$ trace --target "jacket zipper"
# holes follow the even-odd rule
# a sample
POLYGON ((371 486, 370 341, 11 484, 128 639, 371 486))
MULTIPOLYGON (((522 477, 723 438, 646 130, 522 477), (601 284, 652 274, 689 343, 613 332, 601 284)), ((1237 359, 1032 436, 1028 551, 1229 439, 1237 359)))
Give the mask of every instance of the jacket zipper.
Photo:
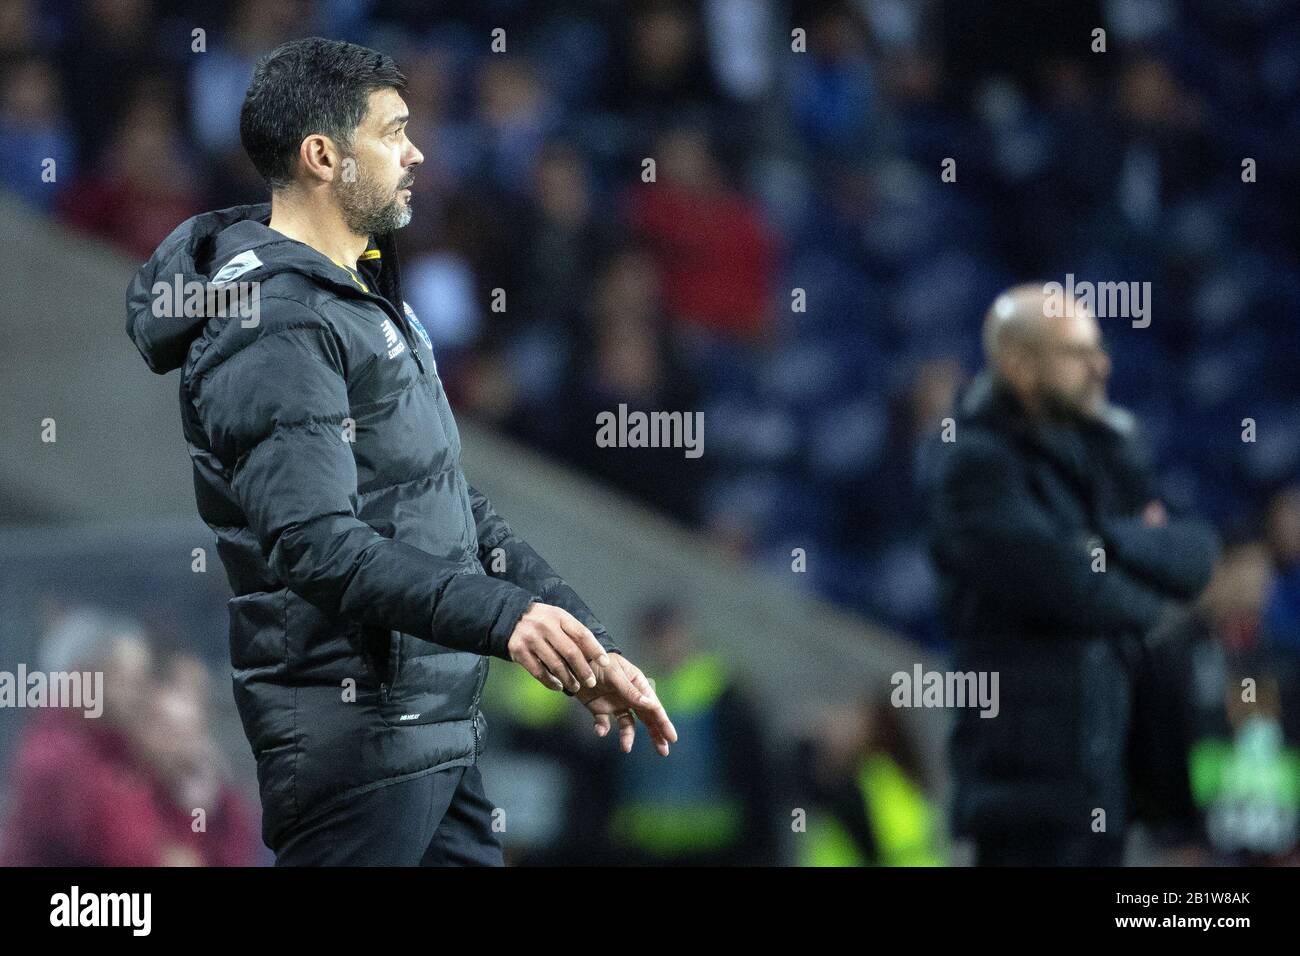
POLYGON ((480 675, 471 709, 471 716, 474 745, 474 758, 476 763, 479 757, 479 736, 477 727, 479 714, 479 702, 485 682, 487 667, 487 658, 480 658, 480 675))
POLYGON ((373 658, 365 641, 365 633, 363 629, 360 632, 362 660, 375 678, 380 678, 379 687, 381 702, 387 703, 390 689, 388 683, 382 680, 377 660, 373 658))

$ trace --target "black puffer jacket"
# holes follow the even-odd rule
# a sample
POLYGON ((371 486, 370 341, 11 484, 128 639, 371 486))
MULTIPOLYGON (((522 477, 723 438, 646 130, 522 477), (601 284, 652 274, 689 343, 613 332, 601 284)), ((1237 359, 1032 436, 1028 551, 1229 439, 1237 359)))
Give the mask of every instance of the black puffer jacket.
POLYGON ((1139 513, 1155 495, 1125 415, 1117 412, 1109 423, 1047 425, 1032 422, 1014 396, 984 375, 972 385, 956 417, 955 442, 933 445, 938 461, 933 498, 932 550, 946 583, 946 610, 955 670, 999 672, 1000 713, 985 719, 974 708, 957 711, 951 745, 954 785, 953 825, 958 836, 999 835, 1024 840, 1034 833, 1087 837, 1096 807, 1106 810, 1108 834, 1121 836, 1130 808, 1128 762, 1144 635, 1166 611, 1194 598, 1208 581, 1218 545, 1212 529, 1197 520, 1172 518, 1165 527, 1146 527, 1139 513), (1105 554, 1105 571, 1094 570, 1095 547, 1105 554))
POLYGON ((257 762, 264 813, 263 836, 273 849, 283 829, 354 793, 477 759, 485 727, 479 706, 489 655, 503 656, 515 624, 534 600, 563 606, 590 627, 607 649, 614 650, 601 626, 574 593, 465 480, 460 467, 460 440, 425 333, 401 298, 395 255, 386 239, 361 258, 359 279, 312 248, 269 229, 269 204, 206 213, 180 225, 141 269, 127 292, 127 330, 152 370, 161 374, 179 367, 182 429, 192 458, 199 514, 215 533, 234 596, 230 603, 230 646, 236 702, 257 762), (180 282, 249 282, 258 289, 258 319, 166 315, 178 277, 180 282))

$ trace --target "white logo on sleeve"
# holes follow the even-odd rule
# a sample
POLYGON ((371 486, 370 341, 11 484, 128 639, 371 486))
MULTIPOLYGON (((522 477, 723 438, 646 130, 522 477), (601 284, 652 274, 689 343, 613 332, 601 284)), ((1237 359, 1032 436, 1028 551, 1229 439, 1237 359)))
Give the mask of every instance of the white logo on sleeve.
POLYGON ((261 261, 251 249, 235 256, 211 278, 211 284, 222 284, 230 281, 262 265, 261 261))
POLYGON ((382 326, 388 350, 387 354, 390 359, 400 355, 406 348, 405 344, 400 340, 398 332, 389 319, 385 318, 383 321, 382 326))

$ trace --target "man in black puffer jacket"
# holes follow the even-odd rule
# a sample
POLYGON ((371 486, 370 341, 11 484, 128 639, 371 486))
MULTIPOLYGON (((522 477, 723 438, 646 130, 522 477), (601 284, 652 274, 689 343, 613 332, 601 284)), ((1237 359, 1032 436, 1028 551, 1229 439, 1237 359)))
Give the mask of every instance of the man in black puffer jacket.
POLYGON ((962 401, 950 442, 939 442, 933 505, 932 549, 947 588, 946 610, 956 672, 998 672, 1001 701, 996 717, 984 718, 974 709, 958 709, 951 744, 954 781, 953 830, 976 841, 977 864, 1062 865, 1118 865, 1130 809, 1128 756, 1134 740, 1133 716, 1143 659, 1142 637, 1163 617, 1197 596, 1208 582, 1217 550, 1214 532, 1200 521, 1168 518, 1152 489, 1134 441, 1132 418, 1105 401, 1109 365, 1096 320, 1080 302, 1063 316, 1048 308, 1042 286, 1021 286, 1000 295, 988 314, 983 337, 990 370, 976 379, 962 401))
POLYGON ((501 863, 476 765, 486 727, 479 706, 490 655, 518 662, 547 686, 577 696, 592 712, 600 736, 618 719, 623 747, 630 750, 634 716, 643 719, 660 754, 677 735, 643 674, 621 656, 586 605, 466 481, 461 471, 459 437, 424 329, 403 299, 391 234, 411 219, 409 186, 422 156, 405 136, 404 80, 389 57, 351 44, 310 38, 284 44, 260 62, 242 108, 241 135, 247 152, 272 189, 272 203, 210 212, 181 224, 141 269, 128 290, 128 331, 153 372, 181 368, 180 403, 200 514, 213 531, 232 587, 230 645, 236 702, 258 765, 265 841, 281 863, 501 863))

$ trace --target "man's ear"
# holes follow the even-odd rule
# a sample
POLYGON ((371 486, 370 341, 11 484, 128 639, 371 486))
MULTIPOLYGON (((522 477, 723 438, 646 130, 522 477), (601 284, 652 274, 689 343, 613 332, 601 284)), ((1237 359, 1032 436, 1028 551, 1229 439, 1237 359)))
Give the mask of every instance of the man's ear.
POLYGON ((300 145, 299 160, 310 176, 321 182, 332 182, 340 176, 340 160, 341 152, 330 138, 322 134, 312 134, 304 138, 300 145))

